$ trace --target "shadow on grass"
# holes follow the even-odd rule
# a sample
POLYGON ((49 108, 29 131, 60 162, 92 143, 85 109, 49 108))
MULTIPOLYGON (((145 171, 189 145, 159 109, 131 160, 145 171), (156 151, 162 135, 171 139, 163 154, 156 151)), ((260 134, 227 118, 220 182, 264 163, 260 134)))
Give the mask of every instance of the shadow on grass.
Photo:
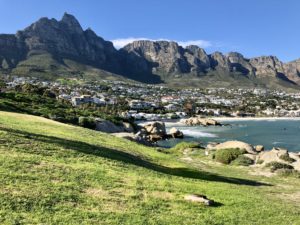
POLYGON ((139 156, 134 155, 124 152, 112 149, 89 144, 84 142, 65 139, 49 136, 38 134, 31 133, 14 129, 0 127, 0 130, 9 132, 12 135, 26 139, 30 139, 42 142, 47 143, 58 145, 64 148, 72 150, 79 152, 122 162, 127 164, 131 164, 153 170, 164 174, 187 178, 203 180, 217 182, 221 182, 240 185, 261 186, 272 186, 269 184, 263 183, 246 179, 236 178, 230 177, 226 177, 216 174, 211 173, 204 171, 200 171, 187 168, 173 168, 167 167, 150 162, 144 159, 139 156))

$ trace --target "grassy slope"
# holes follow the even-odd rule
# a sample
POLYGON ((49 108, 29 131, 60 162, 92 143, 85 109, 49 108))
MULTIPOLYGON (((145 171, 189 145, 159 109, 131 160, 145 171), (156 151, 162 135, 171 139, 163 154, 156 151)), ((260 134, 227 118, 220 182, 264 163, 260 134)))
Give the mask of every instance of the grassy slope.
POLYGON ((300 224, 299 193, 299 180, 293 179, 266 178, 251 176, 247 174, 245 169, 240 168, 228 167, 197 161, 187 164, 171 155, 158 152, 153 148, 146 147, 102 133, 59 123, 39 117, 4 112, 0 112, 0 224, 161 224, 300 224), (191 193, 205 194, 219 203, 214 207, 206 207, 183 200, 184 195, 191 193), (263 185, 267 182, 273 186, 263 185))

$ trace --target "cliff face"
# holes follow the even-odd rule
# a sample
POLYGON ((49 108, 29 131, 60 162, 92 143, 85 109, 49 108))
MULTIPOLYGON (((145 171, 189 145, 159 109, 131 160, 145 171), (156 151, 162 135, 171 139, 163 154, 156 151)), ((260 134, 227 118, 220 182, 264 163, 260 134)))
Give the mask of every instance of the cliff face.
POLYGON ((300 85, 300 59, 284 64, 284 68, 285 74, 288 78, 289 79, 293 81, 298 85, 300 85))
MULTIPOLYGON (((144 65, 148 65, 147 71, 152 71, 153 73, 173 75, 174 74, 189 74, 202 75, 209 71, 221 72, 226 74, 235 73, 246 76, 250 76, 258 78, 276 78, 281 79, 287 82, 300 84, 300 78, 299 74, 300 68, 300 60, 285 64, 278 60, 278 58, 274 56, 264 56, 252 58, 250 59, 244 58, 242 54, 235 52, 231 52, 225 55, 220 52, 215 52, 209 55, 202 49, 197 46, 187 46, 185 49, 174 42, 158 41, 160 42, 144 41, 136 41, 125 46, 121 51, 126 53, 133 54, 138 58, 144 61, 144 65)), ((127 63, 135 65, 134 60, 127 63)), ((138 69, 138 67, 132 67, 138 69)))
POLYGON ((73 15, 65 13, 61 20, 42 18, 28 27, 14 35, 0 34, 0 71, 4 71, 8 73, 19 66, 19 64, 37 55, 48 54, 59 64, 63 64, 65 59, 70 59, 82 65, 87 65, 110 72, 122 75, 129 78, 145 82, 160 82, 174 78, 182 77, 184 80, 184 75, 191 75, 195 77, 199 77, 199 81, 208 74, 216 73, 224 75, 225 79, 232 74, 245 77, 271 79, 278 79, 287 82, 300 85, 300 59, 286 64, 280 62, 275 56, 265 56, 248 59, 243 57, 240 53, 232 52, 225 55, 219 52, 207 54, 205 50, 193 45, 184 48, 175 42, 161 41, 136 41, 119 50, 115 49, 112 43, 96 35, 91 29, 83 30, 80 24, 73 15))
POLYGON ((0 57, 8 61, 14 60, 15 64, 11 63, 11 67, 15 66, 18 62, 27 58, 34 54, 49 53, 58 59, 63 58, 67 58, 71 59, 105 69, 109 69, 118 70, 118 51, 114 48, 112 43, 104 40, 96 35, 91 29, 83 30, 74 16, 67 14, 66 13, 60 21, 54 19, 42 18, 28 27, 14 35, 0 35, 0 57))

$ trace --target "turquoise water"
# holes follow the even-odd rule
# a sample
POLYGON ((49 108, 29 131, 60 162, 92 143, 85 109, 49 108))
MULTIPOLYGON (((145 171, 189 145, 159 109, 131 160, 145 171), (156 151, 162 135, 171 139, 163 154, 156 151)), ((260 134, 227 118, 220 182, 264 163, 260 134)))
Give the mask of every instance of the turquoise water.
MULTIPOLYGON (((247 120, 243 121, 223 121, 231 126, 213 127, 204 127, 174 126, 183 131, 185 136, 184 141, 196 141, 205 144, 209 142, 222 142, 230 140, 237 140, 246 142, 255 145, 263 145, 267 149, 271 149, 274 147, 279 147, 286 148, 290 151, 296 152, 300 151, 300 120, 264 120, 262 121, 247 120)), ((159 146, 171 147, 182 141, 182 139, 173 139, 159 142, 159 146)))

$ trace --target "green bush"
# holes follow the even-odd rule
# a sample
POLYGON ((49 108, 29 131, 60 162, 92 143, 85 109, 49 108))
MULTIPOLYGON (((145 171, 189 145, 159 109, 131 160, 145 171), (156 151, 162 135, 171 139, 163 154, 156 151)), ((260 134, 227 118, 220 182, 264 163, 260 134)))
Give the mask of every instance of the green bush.
POLYGON ((260 159, 258 160, 257 160, 256 164, 263 164, 264 162, 264 160, 260 159))
POLYGON ((278 169, 277 171, 278 175, 285 177, 291 177, 300 178, 300 172, 293 169, 278 169))
POLYGON ((284 163, 276 162, 275 161, 273 162, 268 163, 267 162, 266 167, 270 168, 271 172, 275 172, 276 170, 283 169, 294 169, 294 167, 290 165, 284 163))
POLYGON ((196 142, 181 142, 179 143, 170 149, 173 152, 181 152, 185 149, 190 148, 200 148, 200 144, 196 142))
POLYGON ((238 158, 238 156, 242 155, 243 153, 244 152, 239 149, 220 149, 215 152, 215 160, 224 164, 229 164, 234 160, 238 158))
POLYGON ((254 162, 254 160, 250 159, 250 158, 243 155, 239 155, 235 160, 231 162, 231 164, 239 166, 248 166, 253 164, 254 162))
POLYGON ((96 127, 96 123, 94 119, 95 118, 85 117, 79 117, 78 124, 83 127, 93 129, 97 128, 96 127))
POLYGON ((279 158, 287 162, 292 163, 296 161, 296 160, 290 157, 288 153, 284 153, 286 154, 281 155, 279 158))

